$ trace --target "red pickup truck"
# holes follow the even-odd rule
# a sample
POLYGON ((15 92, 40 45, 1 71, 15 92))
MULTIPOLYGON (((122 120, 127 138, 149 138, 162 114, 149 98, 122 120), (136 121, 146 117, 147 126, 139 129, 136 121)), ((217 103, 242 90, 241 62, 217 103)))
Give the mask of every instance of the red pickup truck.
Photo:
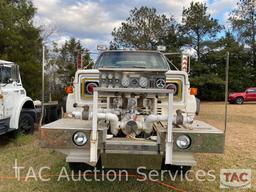
POLYGON ((251 88, 247 88, 244 92, 238 92, 230 93, 228 99, 229 103, 233 104, 234 103, 239 104, 243 104, 244 101, 256 101, 256 87, 249 87, 251 88))

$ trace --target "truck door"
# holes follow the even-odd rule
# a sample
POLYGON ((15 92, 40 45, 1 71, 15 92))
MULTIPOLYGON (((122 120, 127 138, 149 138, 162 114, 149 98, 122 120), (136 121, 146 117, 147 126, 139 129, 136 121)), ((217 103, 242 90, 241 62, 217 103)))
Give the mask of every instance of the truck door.
POLYGON ((18 86, 18 82, 17 82, 16 78, 13 73, 14 65, 4 65, 0 67, 0 71, 1 87, 1 92, 3 96, 1 103, 2 106, 1 107, 2 118, 6 118, 11 117, 12 113, 13 114, 16 102, 19 98, 20 92, 20 88, 21 90, 22 86, 18 86))
POLYGON ((2 88, 3 96, 3 104, 4 114, 5 118, 10 117, 12 114, 14 106, 15 100, 15 95, 16 95, 14 91, 11 87, 10 85, 6 85, 6 87, 2 88))

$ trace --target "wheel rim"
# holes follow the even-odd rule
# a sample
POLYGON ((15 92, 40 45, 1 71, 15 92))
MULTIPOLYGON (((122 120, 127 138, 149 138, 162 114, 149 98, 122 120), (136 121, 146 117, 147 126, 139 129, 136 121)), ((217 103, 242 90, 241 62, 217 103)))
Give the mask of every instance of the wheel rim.
POLYGON ((242 104, 243 102, 242 98, 238 98, 237 101, 238 104, 242 104))

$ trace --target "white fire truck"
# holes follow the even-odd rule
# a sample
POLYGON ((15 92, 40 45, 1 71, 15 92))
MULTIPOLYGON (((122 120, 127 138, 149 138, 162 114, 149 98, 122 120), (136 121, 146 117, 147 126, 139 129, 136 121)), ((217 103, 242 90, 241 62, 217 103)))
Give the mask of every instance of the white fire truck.
POLYGON ((193 89, 191 89, 187 72, 180 70, 172 70, 164 54, 158 51, 132 51, 117 50, 113 51, 103 51, 98 58, 93 69, 83 69, 76 72, 72 87, 68 87, 67 108, 67 114, 65 118, 59 120, 41 127, 41 146, 48 148, 55 149, 66 155, 66 161, 73 165, 82 164, 92 166, 100 165, 106 168, 135 168, 142 165, 150 169, 160 169, 169 165, 184 166, 190 167, 196 164, 193 153, 223 153, 225 136, 222 131, 202 121, 194 120, 199 108, 193 89))
POLYGON ((34 129, 34 123, 36 120, 36 111, 32 99, 26 96, 26 92, 22 85, 19 69, 18 65, 12 62, 0 60, 0 135, 12 131, 17 131, 21 133, 27 134, 28 133, 32 133, 34 129))

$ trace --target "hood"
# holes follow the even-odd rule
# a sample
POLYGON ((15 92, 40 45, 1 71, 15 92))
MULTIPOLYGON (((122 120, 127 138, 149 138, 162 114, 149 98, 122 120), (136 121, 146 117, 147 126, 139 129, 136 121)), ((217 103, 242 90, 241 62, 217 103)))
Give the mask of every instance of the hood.
POLYGON ((100 68, 97 70, 102 71, 112 71, 127 72, 149 72, 147 71, 152 72, 166 72, 169 70, 167 69, 155 69, 139 68, 100 68))

